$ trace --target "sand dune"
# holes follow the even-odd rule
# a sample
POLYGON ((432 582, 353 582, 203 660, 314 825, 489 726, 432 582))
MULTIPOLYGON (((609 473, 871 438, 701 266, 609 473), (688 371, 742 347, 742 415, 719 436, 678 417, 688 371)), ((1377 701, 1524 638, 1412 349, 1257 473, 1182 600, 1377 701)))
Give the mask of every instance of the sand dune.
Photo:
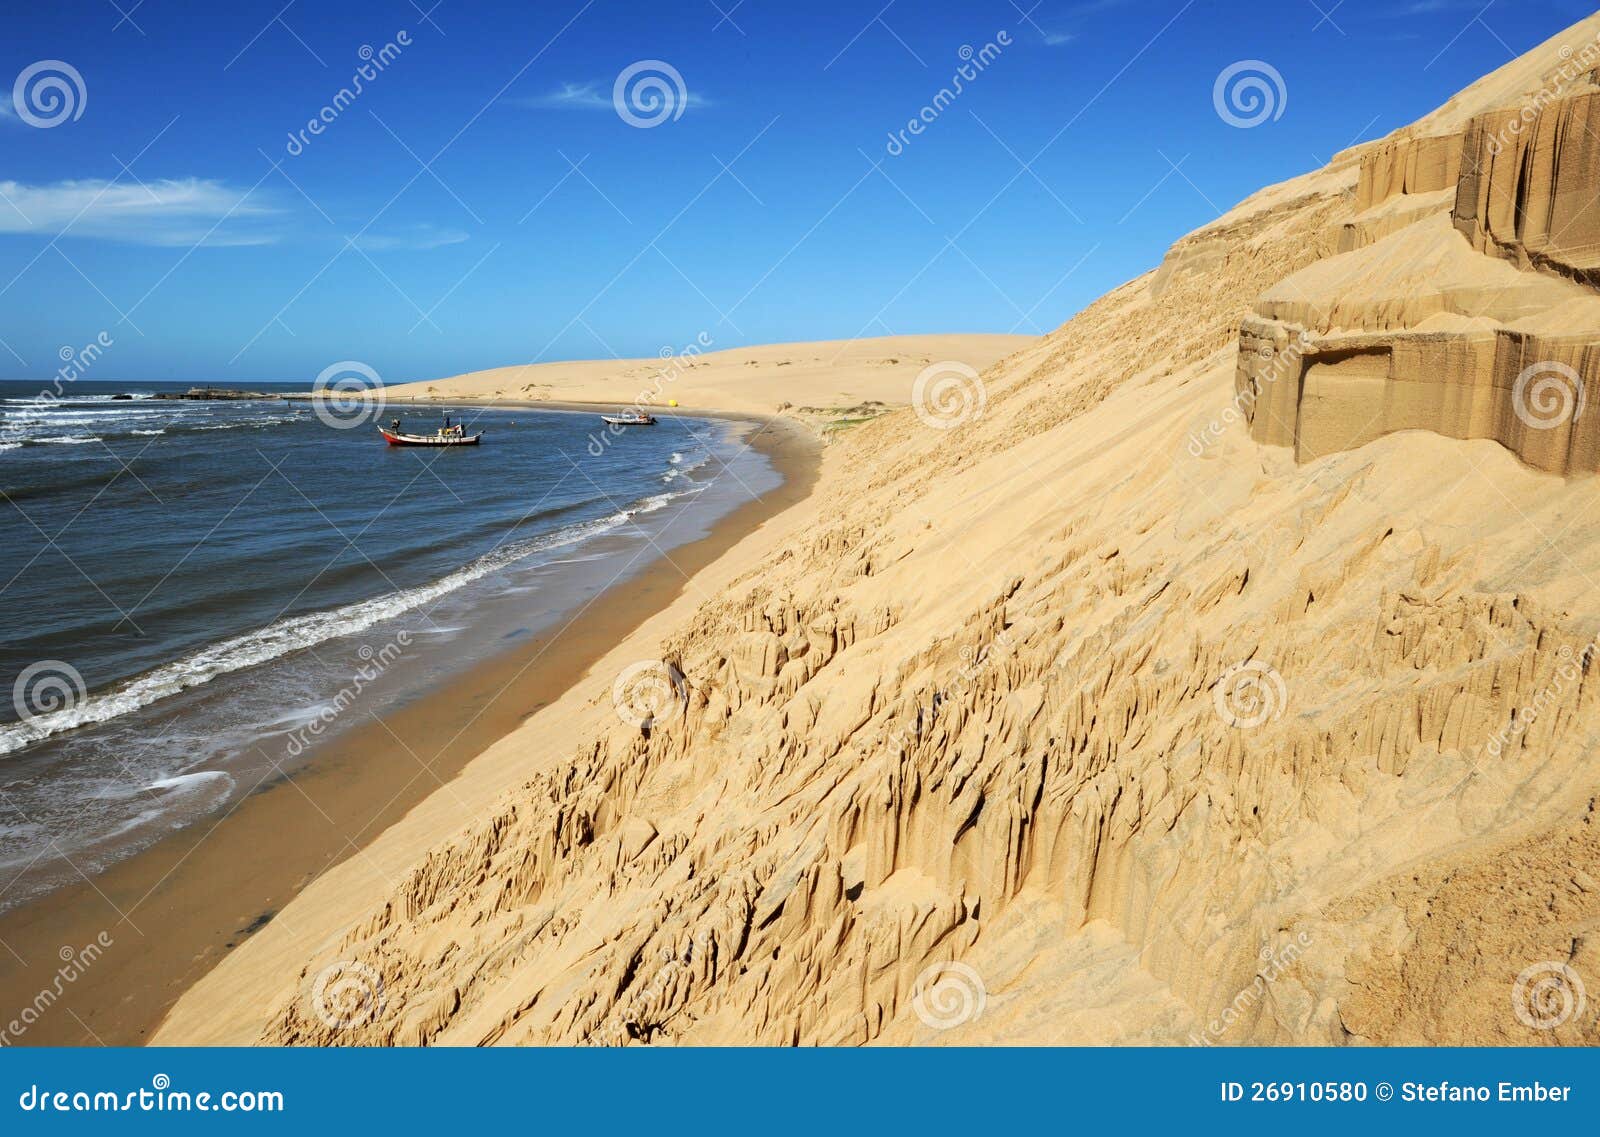
POLYGON ((666 407, 671 400, 684 409, 766 414, 785 412, 803 420, 860 417, 910 403, 917 375, 930 366, 954 362, 981 371, 1006 356, 1037 342, 1033 336, 972 334, 903 336, 714 350, 708 338, 665 348, 658 358, 545 363, 494 369, 428 382, 394 385, 385 392, 396 403, 411 399, 498 399, 666 407))
MULTIPOLYGON (((1600 152, 1577 136, 1595 93, 1597 15, 1493 74, 1414 126, 1259 195, 1175 245, 1164 263, 930 406, 893 411, 835 437, 812 498, 763 526, 583 678, 370 847, 321 879, 177 1004, 158 1041, 304 1043, 1574 1043, 1594 1040, 1600 1002, 1528 1000, 1529 978, 1569 972, 1600 985, 1600 827, 1595 798, 1600 695, 1589 677, 1600 561, 1600 416, 1574 410, 1600 377, 1590 229, 1600 152), (615 711, 613 682, 641 660, 669 664, 684 682, 658 685, 650 730, 615 711), (371 995, 341 1018, 317 1001, 340 981, 371 995), (1488 139, 1527 106, 1533 121, 1493 153, 1488 139)), ((706 405, 770 408, 779 379, 705 384, 706 405)), ((863 396, 868 388, 819 368, 792 404, 863 396)))

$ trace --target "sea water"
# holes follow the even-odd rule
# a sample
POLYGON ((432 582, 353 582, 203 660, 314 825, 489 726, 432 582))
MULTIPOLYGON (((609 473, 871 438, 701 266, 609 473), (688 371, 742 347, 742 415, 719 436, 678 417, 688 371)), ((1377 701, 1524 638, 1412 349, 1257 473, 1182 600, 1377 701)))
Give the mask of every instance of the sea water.
POLYGON ((427 689, 520 637, 557 628, 582 603, 779 482, 774 470, 725 423, 665 416, 657 426, 607 433, 597 414, 516 408, 389 406, 409 430, 432 431, 446 413, 484 435, 482 446, 444 449, 389 448, 369 420, 350 430, 329 425, 305 401, 166 401, 152 396, 189 385, 79 382, 58 393, 37 383, 0 382, 0 910, 148 846, 172 829, 220 814, 269 769, 288 772, 321 741, 427 689))

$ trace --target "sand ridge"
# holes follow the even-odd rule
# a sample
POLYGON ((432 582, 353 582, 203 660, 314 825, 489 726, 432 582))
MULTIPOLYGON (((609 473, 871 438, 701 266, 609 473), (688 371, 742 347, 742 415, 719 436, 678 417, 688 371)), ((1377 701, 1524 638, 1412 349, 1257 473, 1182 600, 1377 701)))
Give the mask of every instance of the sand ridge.
POLYGON ((803 420, 859 417, 910 404, 918 374, 951 362, 981 371, 1002 358, 1036 343, 1038 337, 1000 334, 913 335, 720 349, 704 333, 682 344, 665 347, 657 358, 543 363, 504 367, 436 380, 393 385, 384 391, 391 402, 477 399, 665 407, 673 399, 683 409, 770 415, 786 411, 803 420))

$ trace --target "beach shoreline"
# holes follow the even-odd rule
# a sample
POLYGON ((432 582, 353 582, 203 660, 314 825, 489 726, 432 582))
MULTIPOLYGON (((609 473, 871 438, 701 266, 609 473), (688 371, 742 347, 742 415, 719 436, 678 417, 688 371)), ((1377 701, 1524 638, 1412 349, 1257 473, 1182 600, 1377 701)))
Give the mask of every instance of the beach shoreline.
MULTIPOLYGON (((425 799, 443 791, 470 762, 580 680, 600 658, 691 586, 693 576, 770 519, 810 496, 820 470, 820 445, 810 430, 783 417, 695 410, 686 417, 746 423, 750 435, 739 444, 760 452, 781 478, 779 487, 718 517, 706 534, 655 557, 584 604, 567 621, 451 678, 384 717, 343 732, 323 745, 306 765, 257 783, 229 812, 182 829, 108 869, 0 915, 0 941, 10 965, 0 971, 0 1014, 34 1005, 47 990, 46 1009, 6 1044, 137 1044, 148 1040, 176 1000, 238 946, 267 926, 295 896, 333 866, 363 854, 371 842, 425 799), (61 982, 64 961, 90 944, 98 945, 92 965, 73 968, 70 981, 61 982)), ((494 405, 529 410, 591 410, 591 406, 500 399, 494 405)))

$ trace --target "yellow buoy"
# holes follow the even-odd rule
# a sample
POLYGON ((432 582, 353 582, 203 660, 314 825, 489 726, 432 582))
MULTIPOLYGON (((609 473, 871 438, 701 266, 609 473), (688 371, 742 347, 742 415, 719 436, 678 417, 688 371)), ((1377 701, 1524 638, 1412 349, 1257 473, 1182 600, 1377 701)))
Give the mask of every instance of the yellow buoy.
POLYGON ((674 407, 678 406, 677 400, 671 399, 669 402, 669 406, 674 407))

